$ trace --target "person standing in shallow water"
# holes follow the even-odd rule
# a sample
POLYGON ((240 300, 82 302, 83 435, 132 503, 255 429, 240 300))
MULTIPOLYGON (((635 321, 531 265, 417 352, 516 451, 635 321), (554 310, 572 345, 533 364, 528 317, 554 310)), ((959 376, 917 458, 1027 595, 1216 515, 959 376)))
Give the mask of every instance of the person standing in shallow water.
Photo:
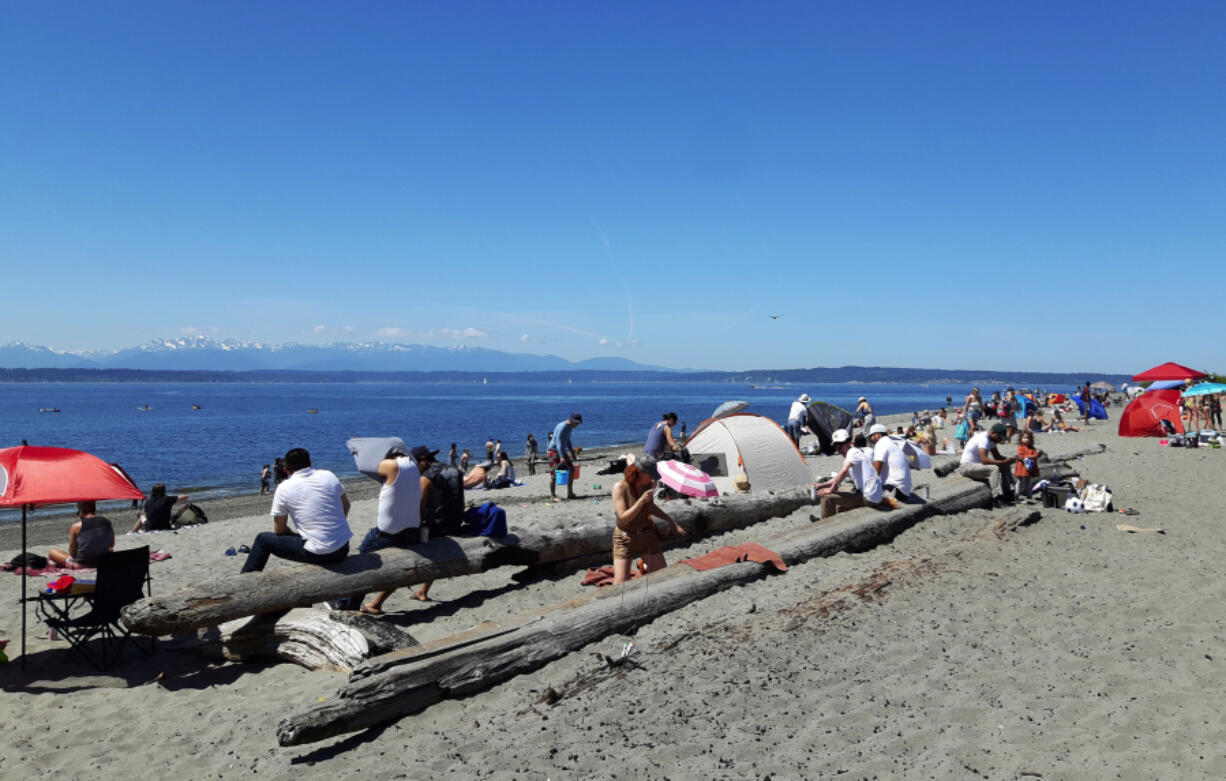
POLYGON ((449 450, 449 464, 452 466, 456 466, 458 461, 457 450, 457 443, 451 442, 449 450))

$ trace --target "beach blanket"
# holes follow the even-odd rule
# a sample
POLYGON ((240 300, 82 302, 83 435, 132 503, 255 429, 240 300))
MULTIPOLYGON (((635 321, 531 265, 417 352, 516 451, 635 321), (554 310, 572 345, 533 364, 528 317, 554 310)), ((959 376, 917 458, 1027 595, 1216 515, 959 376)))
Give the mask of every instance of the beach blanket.
POLYGON ((773 565, 780 573, 789 570, 778 553, 770 550, 756 543, 750 542, 739 545, 723 547, 702 556, 690 559, 684 559, 680 562, 686 564, 699 571, 714 569, 729 564, 747 561, 773 565))
MULTIPOLYGON (((79 565, 72 565, 64 567, 59 567, 51 563, 46 567, 41 569, 31 568, 27 572, 25 567, 15 567, 10 563, 0 564, 0 571, 11 572, 18 575, 27 574, 33 577, 64 574, 69 573, 77 574, 96 571, 96 567, 86 567, 79 565)), ((149 558, 150 562, 160 562, 172 558, 171 554, 162 550, 150 551, 149 558)))
MULTIPOLYGON (((581 585, 586 586, 606 587, 613 585, 614 572, 612 566, 603 566, 601 567, 588 569, 583 577, 581 585)), ((630 571, 629 579, 632 580, 641 576, 642 574, 638 568, 632 567, 630 571)))

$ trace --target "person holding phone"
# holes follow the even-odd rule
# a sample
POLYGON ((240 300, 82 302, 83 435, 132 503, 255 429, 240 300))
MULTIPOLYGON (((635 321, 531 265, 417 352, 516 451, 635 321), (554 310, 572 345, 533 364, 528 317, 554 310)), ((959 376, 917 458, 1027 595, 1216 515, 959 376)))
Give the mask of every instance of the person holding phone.
POLYGON ((631 562, 637 557, 642 557, 646 574, 667 567, 662 550, 664 537, 652 519, 653 515, 671 524, 673 532, 679 536, 685 536, 688 532, 654 503, 655 481, 655 460, 642 455, 626 467, 623 478, 613 487, 612 494, 616 519, 616 526, 613 533, 613 553, 614 585, 629 579, 631 562))

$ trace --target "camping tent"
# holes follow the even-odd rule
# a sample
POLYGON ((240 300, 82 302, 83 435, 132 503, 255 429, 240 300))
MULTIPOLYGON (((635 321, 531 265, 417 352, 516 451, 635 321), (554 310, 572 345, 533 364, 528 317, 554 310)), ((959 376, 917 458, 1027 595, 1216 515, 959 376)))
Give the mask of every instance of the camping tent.
POLYGON ((1130 402, 1121 414, 1118 432, 1120 436, 1161 436, 1164 432, 1160 420, 1167 419, 1179 434, 1184 432, 1179 405, 1180 391, 1172 389, 1148 391, 1130 402))
POLYGON ((1136 382, 1151 382, 1161 380, 1174 380, 1199 379, 1209 376, 1204 373, 1173 362, 1168 362, 1145 371, 1131 378, 1136 382))
POLYGON ((836 453, 831 436, 836 429, 845 429, 851 431, 852 414, 846 410, 842 408, 824 401, 814 401, 806 408, 806 424, 812 433, 817 437, 819 452, 824 455, 831 455, 836 453))
MULTIPOLYGON (((1107 420, 1108 414, 1099 399, 1091 398, 1090 403, 1090 411, 1089 418, 1107 420)), ((1080 415, 1085 415, 1085 404, 1080 397, 1076 395, 1070 396, 1076 403, 1079 409, 1080 415)))
POLYGON ((747 475, 753 491, 786 489, 811 483, 812 478, 804 460, 788 435, 773 420, 749 413, 740 413, 707 420, 700 424, 687 443, 692 463, 712 478, 721 492, 734 492, 734 478, 743 471, 747 475))

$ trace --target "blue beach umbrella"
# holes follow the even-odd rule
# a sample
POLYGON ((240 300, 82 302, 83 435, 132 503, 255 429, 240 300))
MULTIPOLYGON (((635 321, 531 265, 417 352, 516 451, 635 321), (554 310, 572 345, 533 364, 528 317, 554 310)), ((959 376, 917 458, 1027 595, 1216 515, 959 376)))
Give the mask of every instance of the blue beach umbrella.
POLYGON ((1191 396, 1196 396, 1213 394, 1226 393, 1226 384, 1210 382, 1204 382, 1193 386, 1182 392, 1182 395, 1186 397, 1191 396))

